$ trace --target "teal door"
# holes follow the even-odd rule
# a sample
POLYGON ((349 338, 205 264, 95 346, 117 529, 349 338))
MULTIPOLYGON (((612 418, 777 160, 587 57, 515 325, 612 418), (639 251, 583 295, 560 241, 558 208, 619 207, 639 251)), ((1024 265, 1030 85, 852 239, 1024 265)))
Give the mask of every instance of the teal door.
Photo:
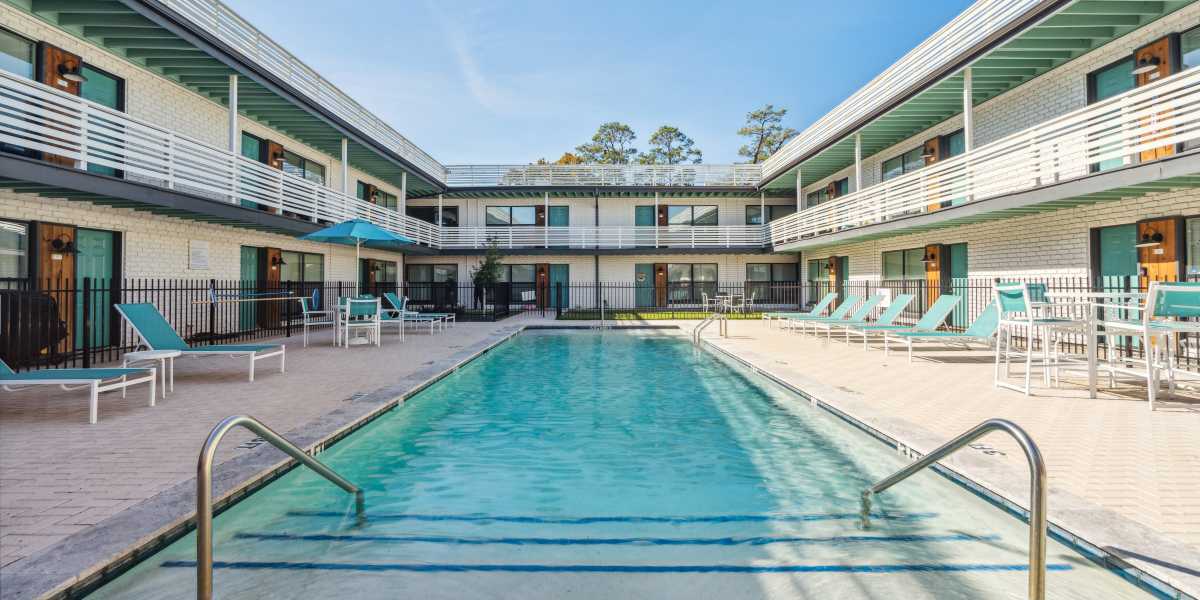
MULTIPOLYGON (((240 287, 247 292, 253 292, 258 284, 259 247, 241 246, 240 251, 240 287)), ((239 307, 239 327, 242 331, 253 329, 257 321, 254 307, 259 303, 251 302, 240 302, 239 307)))
POLYGON ((655 297, 654 264, 635 264, 635 299, 637 307, 655 307, 655 297))
POLYGON ((635 206, 635 226, 654 226, 656 222, 655 214, 653 206, 635 206))
POLYGON ((87 326, 84 319, 84 294, 77 294, 76 307, 75 347, 79 349, 84 347, 86 340, 93 349, 109 344, 112 327, 112 301, 111 292, 114 267, 115 236, 114 232, 79 228, 76 234, 76 244, 78 251, 76 258, 76 286, 82 291, 85 278, 89 278, 92 290, 90 301, 91 327, 87 326), (84 335, 91 336, 89 341, 84 335))
POLYGON ((1136 292, 1138 272, 1138 257, 1135 245, 1137 236, 1136 225, 1128 224, 1098 229, 1098 283, 1102 291, 1122 291, 1128 289, 1136 292))
POLYGON ((947 247, 949 259, 949 293, 957 295, 965 299, 951 315, 951 324, 958 327, 967 327, 969 317, 963 307, 970 306, 965 300, 969 291, 968 278, 967 243, 952 244, 947 247))
MULTIPOLYGON (((254 136, 243 133, 241 139, 241 154, 245 157, 257 162, 262 162, 265 155, 265 149, 263 140, 254 136)), ((248 200, 241 200, 242 207, 251 208, 257 208, 258 206, 255 202, 248 200)))
POLYGON ((558 307, 558 287, 560 283, 562 287, 561 295, 562 308, 570 307, 569 292, 570 294, 569 279, 569 264, 551 264, 549 267, 549 307, 558 307))
MULTIPOLYGON (((115 110, 123 111, 123 80, 87 65, 81 65, 81 74, 87 79, 80 85, 80 96, 85 99, 115 110)), ((89 163, 87 168, 89 172, 116 177, 121 177, 121 172, 112 167, 93 163, 89 163)), ((92 152, 99 156, 105 155, 103 148, 93 148, 92 152)), ((118 156, 104 156, 109 159, 121 160, 118 156)))
POLYGON ((550 206, 549 209, 547 221, 547 225, 553 227, 564 227, 569 226, 569 206, 550 206))

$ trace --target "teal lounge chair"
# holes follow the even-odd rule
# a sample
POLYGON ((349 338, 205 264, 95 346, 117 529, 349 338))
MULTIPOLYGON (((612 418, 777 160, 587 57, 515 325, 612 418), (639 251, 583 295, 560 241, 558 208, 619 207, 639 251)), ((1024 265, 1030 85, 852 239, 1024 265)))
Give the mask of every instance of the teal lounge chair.
POLYGON ((819 319, 843 319, 849 313, 851 309, 862 300, 859 296, 851 294, 846 296, 843 302, 836 308, 832 311, 828 317, 823 317, 819 315, 801 314, 788 317, 785 320, 789 328, 794 329, 798 326, 802 327, 806 322, 819 319))
POLYGON ((884 297, 882 294, 876 294, 866 299, 849 317, 842 319, 827 318, 819 319, 811 319, 803 322, 804 327, 812 326, 815 329, 823 329, 827 335, 827 339, 831 339, 833 329, 839 325, 856 324, 865 324, 872 311, 883 301, 884 297))
MULTIPOLYGON (((886 334, 888 338, 893 337, 907 345, 909 362, 912 362, 914 342, 931 342, 945 344, 954 344, 969 348, 970 343, 977 343, 990 344, 997 330, 999 323, 999 312, 994 302, 989 304, 984 310, 964 332, 940 331, 908 331, 890 332, 886 334)), ((887 344, 885 339, 885 355, 887 351, 887 344)))
POLYGON ((402 332, 404 323, 428 323, 430 327, 430 333, 434 333, 434 327, 444 328, 449 322, 454 320, 455 316, 453 313, 424 313, 407 310, 408 297, 406 295, 402 300, 395 292, 385 292, 384 297, 392 307, 384 309, 384 322, 398 322, 402 332))
POLYGON ((769 326, 771 321, 782 320, 794 317, 820 317, 823 312, 828 308, 837 297, 837 292, 829 292, 818 302, 813 307, 810 311, 804 312, 763 312, 762 319, 767 320, 769 326))
POLYGON ((851 335, 862 335, 864 350, 867 349, 868 334, 864 327, 891 327, 904 309, 914 300, 915 296, 911 294, 898 294, 891 302, 886 310, 871 324, 854 322, 840 323, 836 325, 844 330, 846 343, 849 344, 851 335))
POLYGON ((102 392, 118 389, 124 389, 132 385, 148 382, 150 391, 149 406, 155 406, 156 368, 67 368, 49 369, 19 373, 14 372, 4 361, 0 359, 0 389, 12 392, 20 391, 28 387, 40 385, 57 385, 66 390, 79 389, 86 386, 89 390, 89 424, 95 424, 98 419, 98 396, 102 392))
POLYGON ((147 303, 135 303, 131 304, 117 304, 113 306, 131 326, 142 340, 142 344, 153 350, 179 350, 183 356, 244 356, 249 358, 249 381, 254 381, 256 361, 276 356, 280 356, 280 373, 285 372, 285 346, 281 344, 223 344, 195 347, 191 347, 175 331, 154 305, 147 303))
POLYGON ((852 325, 847 328, 854 333, 863 335, 865 348, 870 335, 884 335, 885 347, 886 351, 886 333, 890 331, 936 331, 944 322, 961 300, 960 296, 949 294, 942 294, 918 321, 913 326, 894 324, 889 324, 877 322, 872 324, 858 325, 852 325))

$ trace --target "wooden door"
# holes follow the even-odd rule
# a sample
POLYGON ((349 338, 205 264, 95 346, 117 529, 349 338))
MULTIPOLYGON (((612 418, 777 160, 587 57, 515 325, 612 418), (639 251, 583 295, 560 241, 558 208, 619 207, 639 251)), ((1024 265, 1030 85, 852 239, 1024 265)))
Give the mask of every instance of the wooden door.
POLYGON ((1183 271, 1184 251, 1183 236, 1181 235, 1182 219, 1178 217, 1172 217, 1141 222, 1137 223, 1137 238, 1139 242, 1148 238, 1152 240, 1161 235, 1162 241, 1154 246, 1138 247, 1139 281, 1142 289, 1146 289, 1150 281, 1179 281, 1183 271))
POLYGON ((665 205, 660 205, 658 208, 657 220, 659 226, 669 226, 668 207, 665 205))
MULTIPOLYGON (((942 146, 940 137, 935 137, 924 142, 923 147, 923 158, 925 167, 928 167, 938 162, 941 156, 942 146)), ((925 191, 927 197, 935 201, 930 203, 926 206, 927 211, 932 212, 942 208, 942 203, 937 201, 938 195, 938 186, 935 184, 926 184, 925 191)))
POLYGON ((547 226, 547 213, 545 205, 539 205, 535 207, 535 226, 547 226))
MULTIPOLYGON (((68 80, 62 76, 62 72, 73 72, 78 73, 82 67, 82 61, 81 57, 45 42, 39 42, 37 48, 37 61, 36 72, 37 80, 58 90, 79 97, 81 93, 81 82, 68 80)), ((46 152, 42 152, 42 157, 45 161, 63 166, 76 167, 76 161, 71 159, 46 152)))
MULTIPOLYGON (((270 140, 264 140, 266 147, 266 164, 272 168, 283 171, 284 155, 284 149, 282 145, 277 142, 270 140)), ((281 211, 265 205, 259 205, 260 210, 277 213, 281 211)))
POLYGON ((924 260, 926 287, 926 307, 931 305, 941 296, 943 284, 943 246, 939 244, 931 244, 924 247, 924 260))
MULTIPOLYGON (((1158 63, 1156 68, 1149 72, 1135 75, 1135 85, 1139 87, 1159 80, 1174 72, 1174 46, 1177 38, 1173 36, 1166 36, 1136 50, 1134 54, 1135 69, 1141 65, 1158 63)), ((1156 160, 1175 154, 1176 150, 1175 145, 1169 144, 1141 152, 1139 156, 1142 161, 1156 160)), ((1164 138, 1172 134, 1170 128, 1160 128, 1142 137, 1146 142, 1164 138)), ((1165 110, 1142 122, 1143 126, 1149 125, 1168 120, 1171 114, 1170 110, 1165 110)))
POLYGON ((38 223, 36 230, 38 247, 37 251, 38 267, 36 273, 38 280, 38 289, 55 302, 58 322, 45 325, 45 330, 51 332, 49 339, 43 340, 43 350, 53 354, 66 352, 74 335, 74 299, 70 291, 75 288, 76 260, 76 227, 68 225, 38 223), (60 338, 57 333, 65 334, 60 338))
POLYGON ((549 305, 549 298, 550 294, 549 285, 549 277, 550 265, 547 263, 539 263, 535 265, 535 276, 536 304, 539 309, 546 309, 549 305))
MULTIPOLYGON (((261 276, 259 292, 270 292, 279 291, 281 284, 281 275, 282 251, 278 248, 261 248, 260 255, 263 259, 258 270, 261 276)), ((278 327, 280 323, 281 307, 279 301, 263 301, 255 303, 261 305, 258 310, 259 326, 266 328, 278 327)))
POLYGON ((654 270, 655 294, 655 306, 662 307, 667 305, 668 287, 667 265, 664 263, 654 263, 654 270))

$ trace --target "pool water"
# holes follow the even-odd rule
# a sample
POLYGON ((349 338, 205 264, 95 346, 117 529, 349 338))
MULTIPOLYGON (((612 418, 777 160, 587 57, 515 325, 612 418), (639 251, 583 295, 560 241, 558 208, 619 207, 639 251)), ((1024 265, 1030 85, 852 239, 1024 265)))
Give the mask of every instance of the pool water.
MULTIPOLYGON (((216 518, 214 587, 221 598, 587 598, 1025 598, 1027 525, 932 472, 920 474, 877 497, 871 529, 858 527, 859 491, 903 465, 906 459, 832 415, 687 343, 681 336, 650 332, 570 332, 525 331, 320 454, 320 458, 366 492, 366 522, 356 522, 352 497, 305 469, 295 469, 216 518)), ((94 593, 99 598, 194 598, 194 537, 189 534, 94 593)), ((1050 542, 1049 598, 1144 598, 1144 593, 1057 543, 1050 542)))

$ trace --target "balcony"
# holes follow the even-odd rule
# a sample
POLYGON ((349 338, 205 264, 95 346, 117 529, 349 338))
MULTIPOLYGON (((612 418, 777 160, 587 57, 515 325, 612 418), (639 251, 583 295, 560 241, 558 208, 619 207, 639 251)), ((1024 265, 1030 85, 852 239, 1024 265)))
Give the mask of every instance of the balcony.
POLYGON ((560 249, 639 249, 654 248, 705 249, 762 247, 766 245, 766 227, 759 225, 738 226, 663 226, 542 227, 538 226, 499 227, 446 227, 441 230, 441 249, 482 249, 493 245, 503 249, 555 248, 560 249))
POLYGON ((235 153, 209 145, 111 109, 53 89, 45 85, 0 71, 0 142, 38 153, 49 162, 82 170, 102 166, 116 171, 120 178, 209 199, 213 201, 274 213, 313 223, 337 222, 361 217, 427 246, 436 247, 439 241, 438 227, 291 175, 235 153))
POLYGON ((448 165, 447 185, 451 187, 571 187, 616 186, 639 187, 739 187, 754 188, 761 177, 761 164, 705 165, 678 164, 674 165, 555 165, 448 165))
MULTIPOLYGON (((1135 169, 1163 158, 1173 158, 1188 148, 1183 143, 1200 139, 1200 69, 1191 69, 1046 122, 917 171, 773 221, 769 226, 771 242, 776 249, 788 249, 805 240, 838 234, 840 238, 852 237, 854 230, 927 215, 949 221, 964 213, 958 207, 978 205, 987 201, 1051 186, 1135 169)), ((1048 203, 1102 190, 1063 186, 1029 202, 1048 203)), ((1165 171, 1145 175, 1146 181, 1153 181, 1170 175, 1165 171)), ((1112 188, 1140 182, 1127 177, 1112 188)), ((996 210, 981 204, 976 212, 996 210)))

